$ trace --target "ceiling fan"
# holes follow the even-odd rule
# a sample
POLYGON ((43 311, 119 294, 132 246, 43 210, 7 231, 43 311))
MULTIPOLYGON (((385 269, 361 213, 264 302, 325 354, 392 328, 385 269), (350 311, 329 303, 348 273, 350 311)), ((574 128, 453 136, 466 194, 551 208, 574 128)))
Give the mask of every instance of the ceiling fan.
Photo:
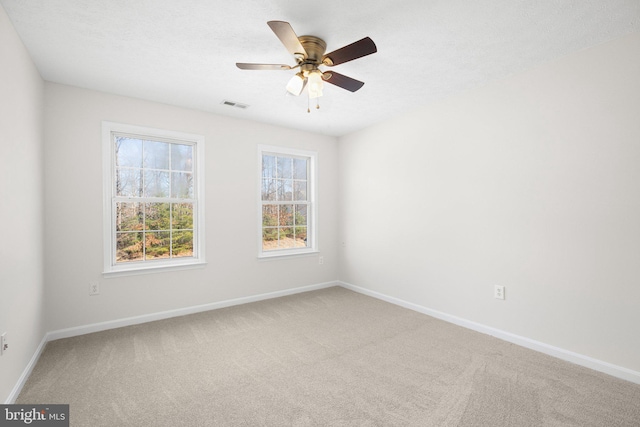
POLYGON ((326 44, 324 40, 314 36, 302 36, 298 37, 289 23, 282 21, 271 21, 266 22, 286 48, 295 57, 296 66, 278 64, 235 63, 237 67, 244 70, 284 70, 301 69, 292 78, 286 86, 288 92, 296 96, 300 95, 307 85, 310 99, 322 97, 323 81, 330 83, 352 92, 359 90, 365 83, 333 71, 321 71, 318 67, 323 66, 331 67, 378 52, 375 44, 368 36, 362 39, 334 51, 325 54, 326 44))

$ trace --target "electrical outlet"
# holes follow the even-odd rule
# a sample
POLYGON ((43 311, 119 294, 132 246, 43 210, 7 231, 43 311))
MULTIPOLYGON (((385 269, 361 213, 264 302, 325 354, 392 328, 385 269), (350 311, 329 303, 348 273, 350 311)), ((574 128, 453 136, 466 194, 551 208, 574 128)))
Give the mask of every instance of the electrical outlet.
POLYGON ((321 255, 318 259, 318 261, 320 265, 324 264, 324 257, 322 256, 321 255))
POLYGON ((90 282, 89 294, 90 296, 99 295, 100 291, 99 286, 99 282, 90 282))
POLYGON ((495 285, 494 290, 494 298, 504 300, 505 298, 505 287, 500 285, 495 285))
POLYGON ((1 335, 0 336, 0 357, 7 349, 8 351, 7 333, 5 332, 1 335))

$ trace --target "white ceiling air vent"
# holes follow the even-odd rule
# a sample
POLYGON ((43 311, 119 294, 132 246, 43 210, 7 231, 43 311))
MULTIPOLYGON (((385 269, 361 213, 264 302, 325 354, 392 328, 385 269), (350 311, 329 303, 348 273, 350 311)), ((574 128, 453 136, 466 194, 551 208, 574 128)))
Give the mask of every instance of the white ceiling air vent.
POLYGON ((246 109, 250 106, 249 105, 236 102, 232 101, 224 100, 220 103, 227 106, 234 107, 242 109, 246 109))

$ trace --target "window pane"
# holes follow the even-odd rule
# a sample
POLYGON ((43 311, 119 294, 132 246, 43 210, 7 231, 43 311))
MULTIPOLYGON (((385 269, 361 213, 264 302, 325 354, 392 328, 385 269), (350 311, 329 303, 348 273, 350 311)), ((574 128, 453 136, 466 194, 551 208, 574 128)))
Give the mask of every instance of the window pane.
POLYGON ((307 225, 307 205, 295 205, 295 225, 307 225))
POLYGON ((262 244, 263 250, 270 250, 277 249, 278 241, 278 229, 275 227, 271 227, 267 228, 263 228, 263 233, 262 244))
POLYGON ((116 233, 116 262, 122 262, 139 261, 143 259, 143 247, 142 240, 143 232, 129 232, 127 233, 116 233))
POLYGON ((264 205, 263 208, 262 223, 263 227, 276 226, 278 225, 278 205, 264 205))
POLYGON ((274 179, 266 178, 262 180, 262 191, 261 189, 262 196, 262 200, 271 201, 276 200, 276 180, 274 179))
POLYGON ((179 144, 171 144, 171 170, 189 171, 193 171, 193 146, 189 145, 179 144))
POLYGON ((172 232, 172 257, 189 257, 193 256, 193 231, 182 231, 180 232, 172 232))
POLYGON ((294 181, 293 184, 293 194, 294 200, 299 201, 306 201, 307 199, 307 181, 294 181))
POLYGON ((279 237, 278 248, 281 249, 291 248, 295 247, 295 242, 293 236, 294 236, 293 232, 293 228, 287 227, 285 228, 280 228, 279 233, 279 237))
POLYGON ((149 232, 145 233, 145 259, 153 259, 170 258, 170 234, 167 230, 166 232, 149 232))
POLYGON ((170 220, 169 222, 170 203, 145 203, 145 228, 148 230, 169 230, 170 220))
POLYGON ((153 141, 144 141, 143 147, 144 157, 143 165, 145 168, 158 169, 169 169, 169 151, 170 145, 169 143, 153 141))
POLYGON ((264 205, 262 211, 263 212, 262 219, 263 230, 262 233, 263 250, 268 250, 277 249, 278 241, 278 205, 264 205))
POLYGON ((118 202, 116 205, 116 231, 129 231, 142 230, 144 221, 143 208, 142 203, 132 203, 118 202))
POLYGON ((277 157, 277 174, 278 178, 290 179, 293 177, 292 170, 292 158, 286 157, 277 157))
POLYGON ((141 169, 123 168, 116 168, 116 196, 135 197, 140 197, 142 193, 141 169))
POLYGON ((279 208, 279 226, 293 226, 293 205, 280 205, 279 208))
POLYGON ((116 166, 126 166, 140 168, 142 167, 142 141, 138 139, 134 139, 120 136, 115 136, 115 160, 116 166))
POLYGON ((177 203, 172 205, 172 225, 174 230, 187 229, 193 229, 193 204, 189 203, 177 203))
POLYGON ((306 159, 293 159, 293 178, 296 179, 306 180, 307 178, 307 163, 308 163, 306 159))
POLYGON ((262 155, 262 178, 276 178, 276 165, 275 156, 267 155, 262 155))
POLYGON ((307 247, 308 245, 307 234, 307 227, 300 227, 296 226, 294 230, 295 232, 295 247, 307 247))
POLYGON ((277 199, 280 201, 289 201, 293 200, 293 180, 277 180, 277 199))
POLYGON ((310 245, 307 239, 307 205, 295 205, 295 226, 294 230, 295 234, 295 247, 306 247, 310 245))
POLYGON ((149 170, 144 170, 144 197, 169 197, 169 172, 149 170))
POLYGON ((193 198, 193 173, 176 172, 171 173, 172 178, 171 187, 172 191, 171 197, 178 198, 193 198))

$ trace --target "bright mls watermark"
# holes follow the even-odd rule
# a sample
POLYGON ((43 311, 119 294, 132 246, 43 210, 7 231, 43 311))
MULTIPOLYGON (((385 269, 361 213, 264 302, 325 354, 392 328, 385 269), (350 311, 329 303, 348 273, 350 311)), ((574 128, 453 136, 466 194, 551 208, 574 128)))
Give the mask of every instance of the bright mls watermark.
POLYGON ((24 425, 43 427, 69 427, 69 404, 35 405, 24 405, 12 404, 10 405, 0 405, 0 427, 8 426, 26 426, 24 425))

